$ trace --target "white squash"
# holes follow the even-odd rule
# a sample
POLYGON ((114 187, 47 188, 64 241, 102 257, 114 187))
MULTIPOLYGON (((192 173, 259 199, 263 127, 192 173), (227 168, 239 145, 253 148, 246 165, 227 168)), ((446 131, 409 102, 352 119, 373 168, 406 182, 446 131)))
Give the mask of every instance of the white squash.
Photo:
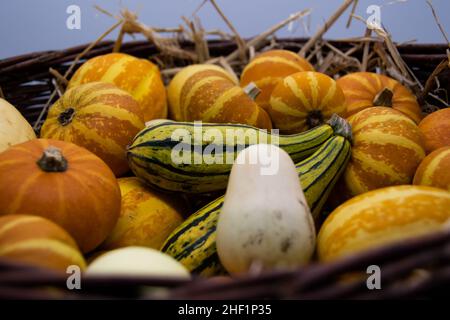
POLYGON ((36 138, 35 132, 30 125, 17 109, 12 105, 5 100, 0 97, 0 152, 4 151, 11 146, 16 144, 31 140, 36 138))
POLYGON ((132 246, 128 247, 112 250, 102 254, 93 260, 86 270, 86 274, 88 275, 139 276, 174 277, 179 278, 190 278, 190 273, 183 265, 168 255, 154 249, 143 247, 132 246))
POLYGON ((217 237, 216 241, 218 254, 221 262, 227 271, 231 273, 239 273, 246 272, 252 267, 267 269, 292 268, 297 267, 309 261, 314 251, 315 245, 315 230, 312 216, 301 187, 295 165, 287 153, 274 145, 259 144, 251 146, 240 152, 232 168, 224 201, 217 227, 217 237))

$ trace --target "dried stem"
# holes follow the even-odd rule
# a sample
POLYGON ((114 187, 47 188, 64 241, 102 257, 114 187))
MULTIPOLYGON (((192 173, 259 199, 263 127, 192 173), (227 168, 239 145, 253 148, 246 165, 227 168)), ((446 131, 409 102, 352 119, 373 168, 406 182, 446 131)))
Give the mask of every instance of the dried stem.
POLYGON ((299 56, 305 57, 307 52, 311 49, 315 42, 321 38, 329 29, 343 13, 355 0, 345 0, 345 1, 337 10, 324 24, 313 37, 311 37, 308 41, 302 48, 299 52, 299 56))
MULTIPOLYGON (((252 46, 256 49, 259 49, 266 40, 267 42, 267 38, 291 22, 301 18, 310 14, 311 10, 307 9, 302 11, 301 11, 294 14, 277 24, 273 26, 264 32, 255 37, 246 43, 245 48, 246 50, 252 46)), ((233 52, 226 57, 226 60, 229 62, 235 59, 239 56, 239 49, 233 52)))
MULTIPOLYGON (((72 72, 74 68, 85 54, 86 54, 108 35, 123 23, 123 20, 119 20, 111 27, 107 30, 98 38, 84 49, 81 53, 77 55, 66 72, 65 72, 63 76, 65 80, 72 72)), ((50 96, 47 102, 44 106, 35 123, 33 127, 34 130, 37 130, 39 125, 51 102, 55 97, 58 91, 54 90, 50 96)))
POLYGON ((245 58, 246 48, 245 43, 231 22, 225 15, 218 5, 217 4, 215 0, 209 0, 210 2, 227 25, 234 35, 238 46, 239 54, 241 60, 245 60, 245 58))
POLYGON ((436 12, 432 4, 431 0, 426 0, 427 4, 430 6, 432 13, 437 25, 446 41, 449 47, 450 47, 450 42, 448 37, 444 29, 436 12))

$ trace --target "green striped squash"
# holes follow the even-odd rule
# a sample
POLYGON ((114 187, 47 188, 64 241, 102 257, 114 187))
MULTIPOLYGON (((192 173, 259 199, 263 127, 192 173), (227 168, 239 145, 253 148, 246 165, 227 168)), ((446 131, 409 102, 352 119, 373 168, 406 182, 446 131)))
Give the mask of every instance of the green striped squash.
POLYGON ((246 125, 236 124, 203 124, 200 128, 195 122, 178 122, 167 120, 159 120, 153 121, 135 137, 127 152, 129 166, 135 175, 146 181, 152 187, 165 191, 180 192, 194 194, 204 194, 225 190, 233 162, 239 152, 247 147, 252 143, 276 143, 290 155, 294 162, 301 161, 313 153, 326 141, 332 136, 336 134, 347 136, 351 135, 351 130, 347 122, 336 115, 328 123, 299 134, 289 135, 275 135, 263 130, 246 125), (173 155, 176 148, 182 146, 182 150, 179 154, 187 157, 188 161, 181 163, 174 160, 173 155), (219 162, 205 162, 206 158, 201 155, 215 147, 213 154, 219 162), (224 140, 219 142, 214 139, 219 134, 224 140), (187 141, 184 137, 190 137, 187 141), (183 137, 179 137, 182 132, 183 137))
MULTIPOLYGON (((221 196, 192 215, 172 233, 160 249, 179 261, 193 273, 205 276, 217 275, 223 272, 216 250, 216 227, 224 196, 221 196)), ((300 162, 296 166, 300 181, 307 201, 315 220, 319 221, 321 210, 332 189, 344 170, 351 154, 351 146, 349 140, 341 136, 334 136, 329 139, 313 154, 308 158, 300 162)))

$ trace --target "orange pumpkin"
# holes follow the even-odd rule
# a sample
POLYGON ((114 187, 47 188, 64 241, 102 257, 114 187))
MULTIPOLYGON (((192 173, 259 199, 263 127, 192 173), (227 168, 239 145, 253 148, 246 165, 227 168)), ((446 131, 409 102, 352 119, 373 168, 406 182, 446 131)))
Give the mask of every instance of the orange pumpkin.
POLYGON ((276 85, 286 77, 294 73, 304 71, 313 71, 314 68, 308 61, 292 51, 284 50, 269 50, 258 55, 245 67, 241 75, 240 84, 243 88, 253 81, 262 92, 256 97, 255 102, 260 106, 267 110, 269 109, 270 97, 272 92, 276 85))
POLYGON ((72 235, 83 252, 90 251, 99 245, 104 240, 114 227, 120 213, 121 198, 119 186, 112 172, 102 160, 89 151, 74 144, 56 140, 42 139, 35 139, 12 147, 0 154, 0 215, 22 213, 45 217, 60 225, 72 235))
POLYGON ((418 167, 414 177, 413 183, 417 185, 424 185, 436 187, 444 189, 450 191, 450 147, 443 147, 434 151, 427 156, 425 158, 418 167))
POLYGON ((100 81, 114 84, 119 88, 131 94, 140 105, 142 112, 145 121, 167 117, 167 105, 165 88, 161 78, 159 68, 147 59, 139 59, 130 55, 122 53, 111 53, 92 58, 83 64, 75 73, 68 84, 68 88, 72 88, 81 84, 100 81))
POLYGON ((323 261, 328 261, 363 251, 372 249, 395 242, 404 241, 418 236, 440 231, 445 223, 450 217, 450 193, 436 188, 421 186, 404 185, 384 188, 372 191, 353 198, 341 205, 329 215, 322 226, 318 235, 317 246, 318 258, 323 261))
POLYGON ((395 185, 407 184, 411 183, 416 169, 425 156, 421 133, 413 120, 396 110, 386 107, 372 107, 359 112, 348 119, 352 127, 353 139, 352 156, 344 174, 345 184, 351 195, 356 195, 379 188, 395 185))
POLYGON ((339 115, 344 115, 346 111, 344 94, 340 88, 333 79, 326 75, 321 73, 308 71, 295 73, 283 79, 274 89, 271 95, 269 113, 272 119, 274 126, 284 133, 296 133, 308 130, 325 122, 335 113, 339 115))
POLYGON ((266 112, 254 102, 252 98, 240 87, 236 85, 227 77, 223 73, 215 71, 200 71, 187 67, 188 71, 184 70, 176 75, 169 87, 169 91, 179 91, 179 111, 175 108, 170 111, 176 121, 199 121, 219 123, 239 123, 246 124, 265 129, 271 129, 272 126, 270 118, 266 112))
POLYGON ((424 137, 425 148, 428 154, 429 153, 439 148, 446 146, 450 146, 450 108, 444 108, 446 109, 439 110, 428 115, 420 122, 419 127, 424 137))
POLYGON ((347 108, 347 117, 367 108, 377 106, 391 107, 410 117, 417 125, 422 118, 422 112, 415 96, 405 87, 397 81, 384 75, 367 72, 356 72, 347 75, 337 80, 337 82, 342 89, 346 98, 347 108))
POLYGON ((26 215, 7 215, 0 218, 0 257, 9 259, 16 262, 31 265, 37 267, 48 268, 65 272, 67 268, 72 265, 77 265, 83 270, 86 265, 85 261, 74 240, 66 231, 56 224, 51 221, 41 217, 26 215))
POLYGON ((67 91, 51 108, 41 130, 41 137, 72 142, 89 150, 98 156, 107 163, 116 175, 120 176, 128 171, 128 165, 126 157, 126 148, 135 136, 145 125, 137 102, 127 93, 108 83, 95 82, 75 87, 67 91))

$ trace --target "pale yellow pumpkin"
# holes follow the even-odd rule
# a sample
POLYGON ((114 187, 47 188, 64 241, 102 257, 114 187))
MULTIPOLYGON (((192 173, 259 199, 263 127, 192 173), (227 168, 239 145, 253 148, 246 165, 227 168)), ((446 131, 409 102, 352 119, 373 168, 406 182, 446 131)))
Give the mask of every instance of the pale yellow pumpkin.
POLYGON ((36 139, 36 135, 31 126, 16 108, 5 100, 0 97, 0 153, 13 145, 34 139, 36 139))

